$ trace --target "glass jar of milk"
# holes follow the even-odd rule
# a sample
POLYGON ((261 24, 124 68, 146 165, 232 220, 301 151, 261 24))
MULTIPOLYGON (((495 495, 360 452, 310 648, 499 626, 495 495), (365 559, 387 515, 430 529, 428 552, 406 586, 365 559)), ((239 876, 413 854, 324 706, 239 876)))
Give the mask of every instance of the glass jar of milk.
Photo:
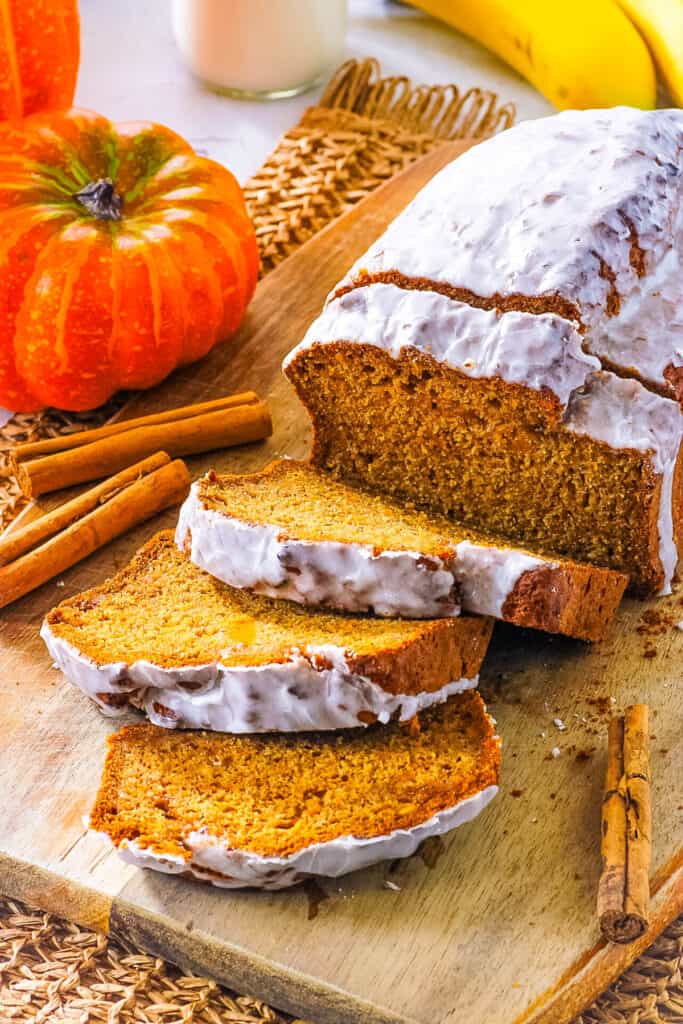
POLYGON ((295 95, 311 87, 343 59, 346 22, 346 0, 173 0, 173 26, 175 37, 183 58, 194 74, 212 88, 243 98, 275 98, 295 95))

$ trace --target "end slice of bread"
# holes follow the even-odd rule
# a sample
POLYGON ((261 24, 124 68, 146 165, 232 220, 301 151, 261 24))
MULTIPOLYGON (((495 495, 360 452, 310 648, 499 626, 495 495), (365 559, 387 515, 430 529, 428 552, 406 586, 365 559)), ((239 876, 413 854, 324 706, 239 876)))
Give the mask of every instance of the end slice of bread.
POLYGON ((205 728, 233 732, 254 732, 344 728, 413 717, 419 710, 474 685, 492 632, 492 619, 470 616, 424 621, 375 619, 308 609, 288 601, 273 600, 227 586, 196 567, 176 546, 169 530, 149 540, 125 569, 98 587, 63 602, 46 617, 41 634, 55 662, 70 679, 110 714, 122 713, 130 706, 143 708, 154 722, 169 727, 205 728))
POLYGON ((603 638, 625 590, 628 577, 615 571, 518 548, 505 540, 479 533, 442 516, 431 514, 341 481, 312 466, 292 460, 278 460, 259 473, 239 476, 210 473, 195 484, 181 511, 175 539, 197 565, 228 584, 311 606, 324 606, 378 615, 423 618, 456 615, 462 610, 496 617, 515 624, 593 641, 603 638))
POLYGON ((336 734, 318 733, 240 737, 201 732, 181 735, 146 724, 126 727, 111 737, 101 785, 90 819, 91 828, 106 835, 126 861, 173 874, 185 874, 226 887, 254 886, 277 890, 312 875, 337 876, 391 858, 410 856, 424 838, 445 833, 477 815, 497 792, 500 755, 499 742, 479 694, 471 690, 421 714, 419 733, 395 723, 336 734))

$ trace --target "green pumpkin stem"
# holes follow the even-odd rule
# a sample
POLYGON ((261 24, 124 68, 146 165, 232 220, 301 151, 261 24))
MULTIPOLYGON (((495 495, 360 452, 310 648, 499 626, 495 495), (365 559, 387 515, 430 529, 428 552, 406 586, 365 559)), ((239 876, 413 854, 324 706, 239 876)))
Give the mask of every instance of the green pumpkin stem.
POLYGON ((122 209, 123 201, 121 196, 116 192, 113 181, 107 177, 99 180, 91 182, 73 197, 91 214, 98 219, 105 220, 118 221, 122 219, 122 209))

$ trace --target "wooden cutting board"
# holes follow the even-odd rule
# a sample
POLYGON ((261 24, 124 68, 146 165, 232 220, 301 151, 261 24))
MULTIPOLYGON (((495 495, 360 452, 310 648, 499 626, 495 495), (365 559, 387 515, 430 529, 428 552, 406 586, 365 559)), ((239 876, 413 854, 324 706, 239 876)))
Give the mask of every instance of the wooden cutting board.
MULTIPOLYGON (((683 633, 668 623, 657 636, 636 631, 648 608, 683 620, 683 592, 651 605, 626 602, 611 637, 596 647, 499 626, 481 679, 505 745, 501 794, 482 816, 414 857, 323 884, 276 894, 222 891, 126 866, 82 826, 98 782, 106 735, 113 726, 52 667, 37 633, 42 616, 57 601, 95 583, 122 566, 141 542, 175 518, 169 513, 115 543, 2 613, 0 624, 0 891, 98 928, 320 1024, 522 1024, 563 1024, 595 997, 683 908, 682 692, 680 684, 683 633), (608 947, 600 941, 594 912, 599 863, 600 800, 607 714, 637 699, 651 705, 654 790, 654 841, 652 926, 643 940, 628 947, 608 947)), ((191 471, 258 469, 274 455, 305 456, 309 442, 306 422, 279 370, 281 360, 316 314, 328 289, 432 174, 466 145, 446 145, 384 186, 302 248, 262 282, 238 339, 129 405, 127 416, 251 387, 269 397, 276 430, 270 442, 191 461, 191 471)))

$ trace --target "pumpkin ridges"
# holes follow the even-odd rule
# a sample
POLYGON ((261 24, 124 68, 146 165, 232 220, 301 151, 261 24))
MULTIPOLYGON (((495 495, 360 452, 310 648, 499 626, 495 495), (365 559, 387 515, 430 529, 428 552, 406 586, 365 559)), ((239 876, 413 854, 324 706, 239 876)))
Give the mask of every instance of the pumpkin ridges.
POLYGON ((197 269, 205 283, 198 285, 205 297, 211 311, 206 322, 197 323, 197 314, 196 298, 187 303, 190 312, 190 327, 183 340, 183 347, 179 362, 181 366, 194 361, 205 355, 220 336, 220 330, 224 315, 224 303, 222 283, 210 255, 195 234, 186 231, 182 240, 191 262, 197 269))
POLYGON ((205 204, 201 203, 191 204, 198 214, 202 213, 202 219, 197 218, 198 224, 220 237, 222 243, 229 245, 229 232, 233 235, 241 253, 241 264, 243 269, 244 283, 244 297, 245 307, 251 299, 257 283, 260 266, 260 259, 255 235, 252 231, 248 233, 243 230, 243 223, 240 219, 225 212, 225 208, 218 205, 205 204))
POLYGON ((221 283, 223 299, 223 315, 220 331, 220 340, 225 340, 232 335, 239 325, 248 301, 248 271, 239 242, 231 230, 220 223, 217 218, 213 223, 205 219, 203 224, 191 223, 187 224, 187 230, 196 234, 204 247, 212 253, 221 283), (229 301, 232 294, 237 296, 237 303, 229 301))
POLYGON ((120 159, 120 166, 117 178, 117 186, 127 203, 137 202, 137 190, 144 192, 150 182, 153 182, 170 160, 190 154, 194 152, 189 144, 172 130, 159 126, 136 122, 125 122, 116 126, 120 159), (141 176, 140 171, 141 164, 146 167, 146 173, 141 176), (135 195, 129 194, 134 190, 135 195))
POLYGON ((216 162, 191 152, 175 153, 160 167, 154 178, 147 182, 149 193, 144 198, 154 203, 173 203, 172 193, 187 187, 200 191, 201 195, 210 196, 213 189, 213 198, 226 203, 232 208, 242 210, 244 218, 248 221, 243 192, 235 176, 226 168, 216 162))
POLYGON ((21 118, 24 111, 22 88, 14 34, 14 27, 10 0, 0 0, 0 84, 0 116, 15 119, 21 118))
POLYGON ((22 114, 26 116, 42 110, 50 110, 69 107, 73 102, 78 66, 73 42, 66 33, 77 33, 78 24, 72 12, 77 0, 10 0, 22 92, 22 114), (65 19, 65 11, 71 15, 65 19))
POLYGON ((218 224, 222 233, 221 238, 229 238, 225 231, 232 232, 232 238, 226 243, 232 251, 235 241, 242 252, 239 262, 244 280, 245 303, 251 299, 258 279, 260 261, 256 239, 246 212, 239 211, 216 198, 202 196, 185 200, 183 205, 190 211, 194 211, 196 222, 206 229, 213 232, 214 225, 218 224))
POLYGON ((111 331, 111 250, 97 247, 99 228, 89 225, 71 224, 62 231, 54 235, 37 259, 33 273, 25 289, 23 302, 17 318, 15 348, 18 371, 45 405, 58 405, 64 392, 70 395, 70 409, 86 410, 101 404, 118 386, 116 371, 109 361, 107 344, 111 331))
POLYGON ((151 255, 145 245, 129 234, 118 238, 113 250, 112 277, 113 306, 112 315, 114 326, 110 349, 112 362, 118 367, 119 387, 134 389, 150 387, 169 373, 177 363, 181 347, 183 323, 179 316, 179 305, 173 290, 176 286, 175 277, 169 285, 160 269, 163 257, 160 247, 151 255), (150 292, 158 294, 156 324, 151 314, 150 292))
MULTIPOLYGON (((181 357, 186 329, 186 315, 182 298, 183 293, 182 278, 178 287, 179 274, 165 247, 159 245, 154 252, 145 248, 144 259, 150 274, 150 284, 154 275, 160 278, 159 286, 161 318, 160 338, 156 344, 162 348, 167 348, 170 354, 169 371, 177 365, 181 357), (168 311, 164 317, 164 309, 168 311)), ((137 386, 151 386, 167 375, 160 371, 158 356, 156 353, 154 361, 149 373, 150 384, 140 384, 137 386)))
POLYGON ((161 187, 156 199, 156 208, 163 208, 182 197, 182 187, 188 174, 194 174, 192 181, 196 186, 194 195, 188 195, 182 199, 183 206, 204 215, 203 225, 210 227, 217 220, 227 225, 234 233, 242 250, 244 264, 247 301, 251 296, 258 277, 259 263, 258 248, 241 187, 232 173, 220 164, 210 160, 200 160, 196 155, 193 159, 185 158, 182 175, 180 167, 176 167, 175 174, 168 174, 166 167, 156 180, 161 187))
POLYGON ((66 325, 70 307, 76 285, 90 254, 83 243, 80 250, 74 253, 75 258, 72 265, 67 264, 57 314, 54 321, 55 335, 52 347, 52 354, 57 357, 56 375, 66 375, 69 364, 69 354, 66 342, 66 325))
POLYGON ((40 222, 27 225, 21 217, 3 217, 0 223, 0 405, 12 409, 20 408, 25 411, 36 411, 44 405, 25 383, 15 366, 15 347, 16 319, 23 300, 26 283, 31 275, 36 254, 46 245, 52 232, 52 225, 40 222))
POLYGON ((223 317, 223 297, 219 279, 210 263, 208 255, 196 236, 185 231, 179 236, 170 231, 164 242, 165 253, 179 269, 183 279, 183 302, 185 314, 185 331, 177 365, 184 365, 202 357, 217 339, 223 317))
MULTIPOLYGON (((49 211, 50 216, 44 216, 27 219, 25 212, 19 209, 5 211, 0 219, 0 275, 5 275, 10 262, 13 248, 21 244, 22 238, 35 230, 40 228, 41 246, 45 244, 55 232, 64 226, 65 218, 62 211, 49 211)), ((21 257, 16 261, 21 263, 24 271, 28 278, 32 272, 33 266, 26 255, 22 253, 21 257)))
POLYGON ((150 251, 150 258, 154 259, 157 266, 163 264, 167 282, 165 293, 168 301, 174 303, 175 309, 171 316, 171 322, 178 326, 178 336, 176 348, 176 365, 180 359, 183 349, 183 340, 189 331, 189 321, 187 305, 183 300, 184 292, 184 268, 178 265, 173 253, 168 245, 163 242, 150 251))

